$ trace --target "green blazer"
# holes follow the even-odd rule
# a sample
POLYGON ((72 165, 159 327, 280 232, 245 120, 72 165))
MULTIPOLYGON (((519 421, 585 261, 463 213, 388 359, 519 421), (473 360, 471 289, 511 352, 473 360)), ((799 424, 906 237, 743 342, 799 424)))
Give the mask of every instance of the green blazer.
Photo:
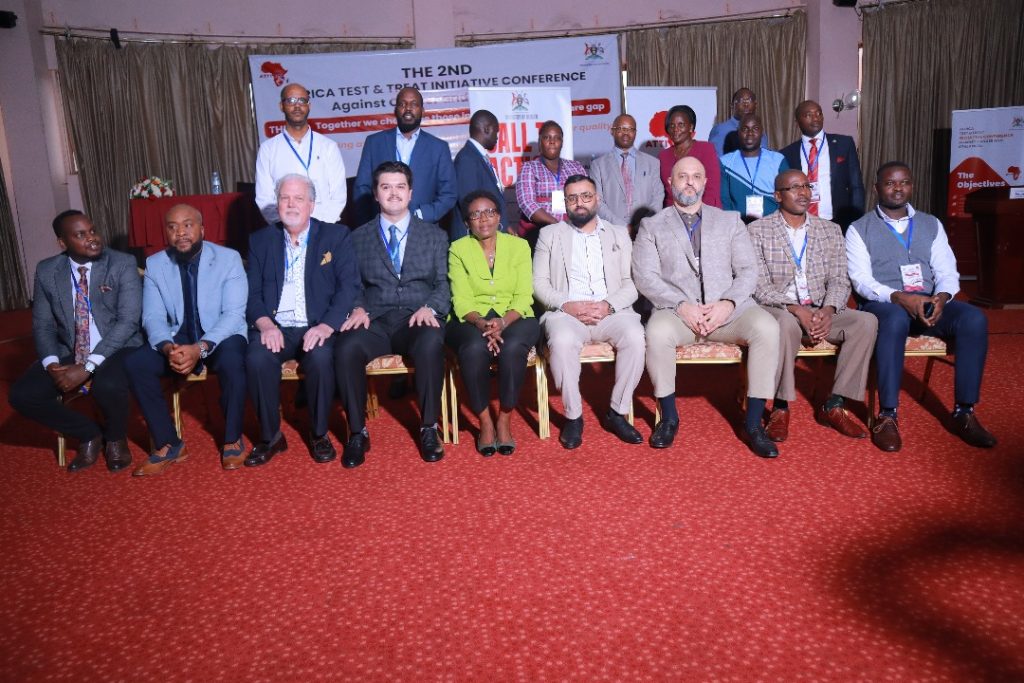
POLYGON ((451 286, 452 300, 452 314, 458 321, 464 321, 466 315, 474 311, 483 316, 492 309, 501 316, 509 310, 515 310, 523 317, 533 317, 532 304, 533 300, 532 261, 530 248, 527 240, 502 232, 497 232, 494 272, 490 271, 482 249, 474 236, 468 235, 453 241, 450 246, 448 274, 451 286))

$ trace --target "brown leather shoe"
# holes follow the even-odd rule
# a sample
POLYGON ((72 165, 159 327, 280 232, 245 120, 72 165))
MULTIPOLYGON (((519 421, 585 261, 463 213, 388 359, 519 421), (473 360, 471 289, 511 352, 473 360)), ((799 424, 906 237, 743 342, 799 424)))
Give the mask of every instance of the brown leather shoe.
POLYGON ((176 462, 182 462, 188 458, 188 452, 184 441, 180 441, 176 446, 171 446, 163 456, 156 453, 151 453, 143 464, 133 472, 133 476, 147 476, 161 474, 167 467, 176 462))
POLYGON ((102 436, 98 436, 88 441, 80 442, 78 447, 76 456, 68 466, 67 471, 72 472, 79 471, 87 468, 94 464, 98 458, 103 446, 103 440, 102 436))
POLYGON ((105 459, 108 470, 112 472, 117 472, 131 465, 132 457, 126 439, 122 439, 112 442, 107 442, 105 449, 105 459))
POLYGON ((902 443, 896 418, 879 415, 876 419, 875 423, 871 430, 871 439, 875 446, 883 451, 890 452, 896 452, 901 450, 902 443))
POLYGON ((981 448, 993 448, 997 443, 996 438, 980 424, 976 416, 973 412, 965 412, 953 418, 953 433, 960 437, 962 440, 970 445, 981 448))
POLYGON ((790 417, 789 410, 777 409, 773 409, 770 414, 765 430, 768 437, 771 441, 778 443, 784 442, 788 437, 788 433, 790 417))
POLYGON ((830 427, 846 437, 861 439, 868 437, 868 432, 862 425, 855 421, 849 411, 839 405, 827 411, 823 404, 815 412, 815 418, 818 423, 824 426, 830 427))
POLYGON ((235 470, 242 467, 246 456, 245 452, 246 448, 244 437, 240 437, 236 443, 226 445, 222 448, 221 455, 222 468, 225 470, 235 470))

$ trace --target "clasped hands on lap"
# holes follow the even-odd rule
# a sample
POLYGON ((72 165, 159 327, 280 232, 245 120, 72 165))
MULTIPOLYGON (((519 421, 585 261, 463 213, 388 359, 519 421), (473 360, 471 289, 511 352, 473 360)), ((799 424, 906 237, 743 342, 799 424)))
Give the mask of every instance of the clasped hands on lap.
POLYGON ((724 324, 736 306, 729 300, 721 300, 707 304, 699 304, 684 302, 678 305, 675 311, 684 324, 699 337, 707 337, 724 324))

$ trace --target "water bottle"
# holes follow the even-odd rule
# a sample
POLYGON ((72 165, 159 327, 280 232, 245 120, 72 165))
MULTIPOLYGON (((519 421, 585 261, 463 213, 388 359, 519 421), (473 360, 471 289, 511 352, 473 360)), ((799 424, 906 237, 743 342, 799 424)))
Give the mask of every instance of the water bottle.
POLYGON ((221 178, 220 177, 219 172, 215 171, 211 175, 211 190, 212 194, 217 195, 221 194, 222 192, 221 178))

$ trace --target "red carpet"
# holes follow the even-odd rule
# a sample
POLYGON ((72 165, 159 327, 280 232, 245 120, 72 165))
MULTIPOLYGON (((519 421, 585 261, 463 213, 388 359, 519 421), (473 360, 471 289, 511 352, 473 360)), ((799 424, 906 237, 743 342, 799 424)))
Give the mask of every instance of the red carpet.
MULTIPOLYGON (((998 312, 979 414, 1001 443, 989 453, 964 446, 940 424, 950 404, 952 371, 939 364, 924 403, 902 396, 903 453, 888 455, 815 425, 806 399, 794 404, 793 435, 776 462, 756 459, 735 438, 734 367, 681 370, 682 427, 677 445, 666 451, 620 445, 600 429, 594 411, 604 412, 610 368, 588 368, 585 396, 593 397, 581 449, 571 453, 535 437, 531 381, 523 390, 530 420, 516 423, 519 450, 512 458, 477 456, 464 408, 462 442, 437 465, 420 462, 410 432, 411 401, 383 401, 383 416, 370 424, 373 443, 366 465, 354 471, 314 463, 299 445, 305 414, 291 415, 290 451, 257 471, 221 472, 205 421, 217 393, 194 387, 186 394, 186 435, 193 457, 151 481, 110 474, 101 466, 74 476, 56 468, 51 435, 0 409, 0 595, 0 681, 228 681, 249 680, 556 681, 1001 681, 1024 680, 1024 471, 1019 359, 1024 353, 1024 313, 998 312)), ((639 428, 648 436, 654 402, 646 397, 638 408, 639 428)), ((912 360, 906 387, 915 397, 925 361, 912 360)), ((131 429, 136 462, 142 459, 145 430, 138 420, 131 429)), ((812 375, 804 369, 797 383, 806 390, 812 375)), ((554 400, 556 438, 561 406, 554 400)))

